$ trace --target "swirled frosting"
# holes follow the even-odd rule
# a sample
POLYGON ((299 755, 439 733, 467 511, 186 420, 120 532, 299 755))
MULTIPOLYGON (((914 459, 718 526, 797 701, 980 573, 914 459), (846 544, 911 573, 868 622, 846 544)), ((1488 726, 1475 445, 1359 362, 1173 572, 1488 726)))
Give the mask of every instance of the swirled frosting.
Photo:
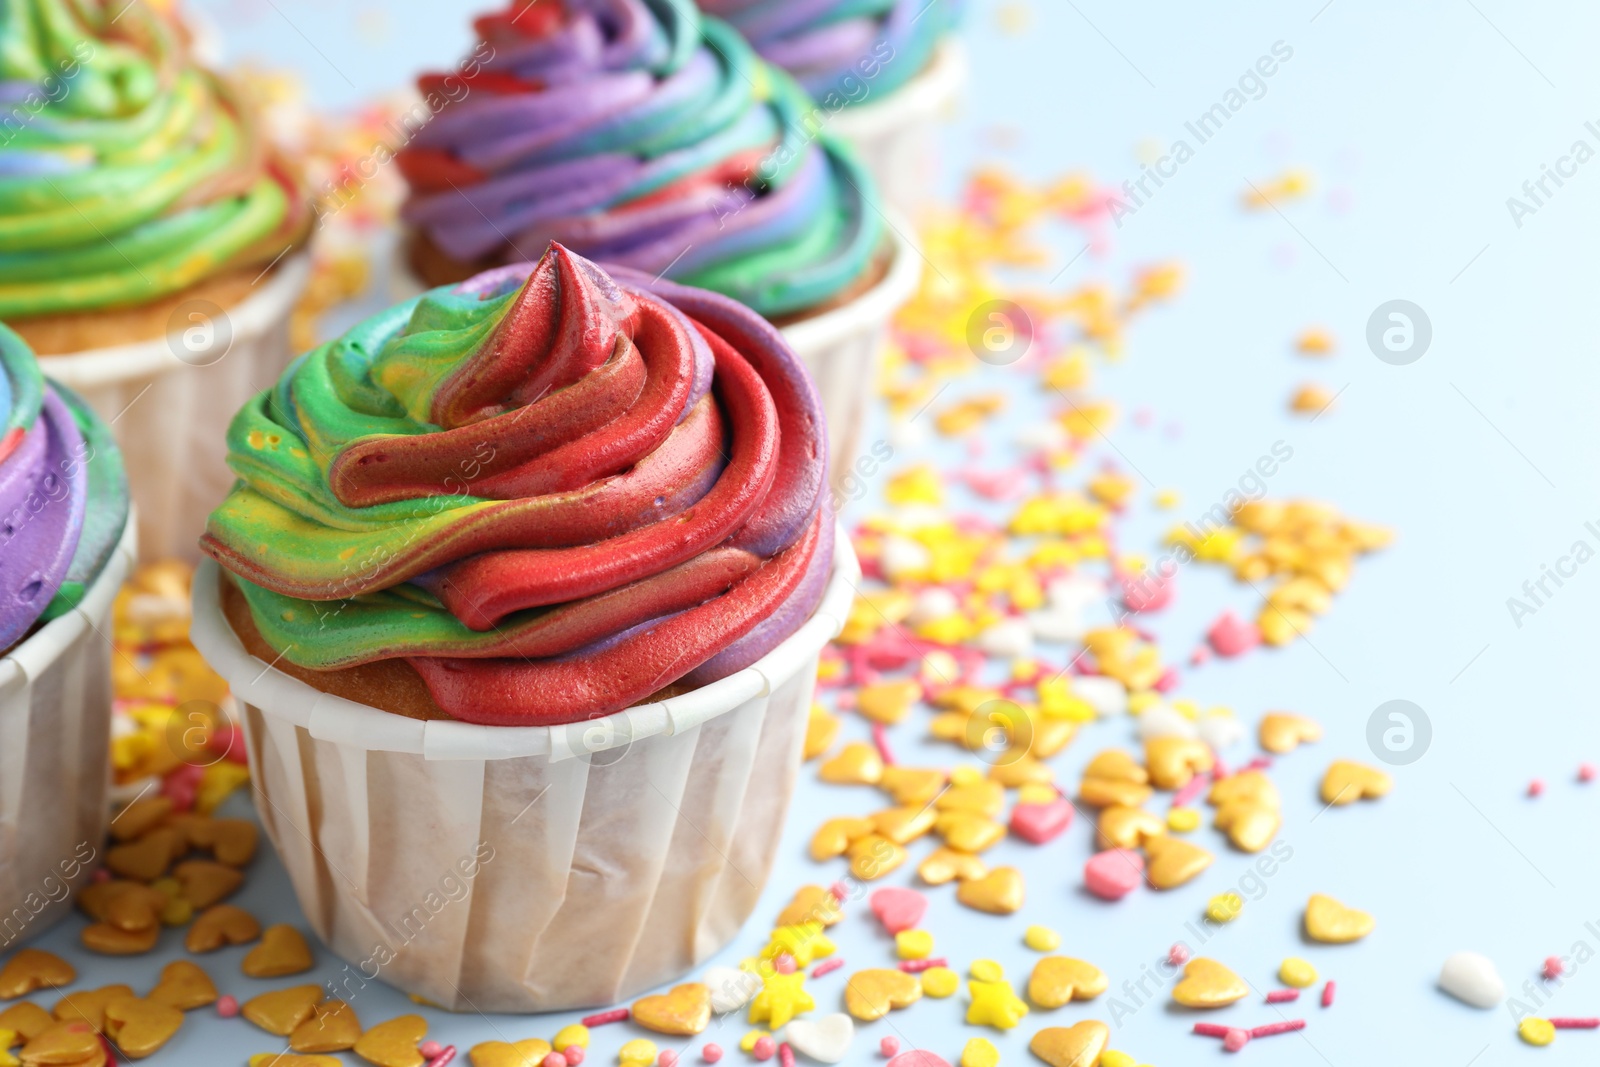
POLYGON ((73 394, 44 380, 32 354, 16 334, 0 324, 0 652, 15 644, 40 620, 49 619, 73 606, 110 557, 128 517, 128 494, 121 459, 107 427, 73 394))
POLYGON ((700 8, 729 22, 749 40, 764 59, 790 72, 813 97, 831 110, 876 101, 899 88, 926 67, 940 38, 956 26, 962 6, 960 0, 698 0, 700 8))
POLYGON ((613 277, 557 244, 538 263, 508 266, 406 302, 297 359, 276 385, 239 412, 229 430, 229 463, 241 481, 211 518, 201 547, 235 575, 261 636, 292 664, 325 671, 403 657, 419 672, 440 709, 467 722, 522 725, 574 721, 622 709, 675 682, 698 686, 743 668, 795 631, 820 599, 831 557, 831 520, 824 497, 825 437, 815 388, 779 336, 756 315, 724 298, 621 270, 613 277))
POLYGON ((189 62, 171 24, 145 4, 106 0, 9 0, 0 7, 0 317, 14 318, 144 304, 193 285, 227 268, 272 262, 302 230, 308 214, 294 182, 265 148, 263 139, 225 84, 189 62))
POLYGON ((412 189, 402 217, 449 259, 468 266, 527 259, 553 239, 587 257, 727 294, 770 317, 815 307, 843 294, 869 273, 884 237, 870 178, 852 152, 819 130, 825 119, 788 76, 762 62, 729 26, 703 18, 685 0, 538 0, 477 21, 481 42, 466 74, 423 77, 421 85, 437 113, 398 158, 412 189))

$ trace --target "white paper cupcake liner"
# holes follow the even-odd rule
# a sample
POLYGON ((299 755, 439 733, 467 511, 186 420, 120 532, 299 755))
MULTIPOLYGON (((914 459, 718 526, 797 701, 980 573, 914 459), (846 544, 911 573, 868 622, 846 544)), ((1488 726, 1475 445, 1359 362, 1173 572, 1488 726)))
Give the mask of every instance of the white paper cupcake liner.
POLYGON ((751 667, 691 693, 584 722, 552 727, 498 727, 405 718, 324 693, 249 655, 221 612, 217 564, 202 562, 194 583, 193 641, 243 706, 256 806, 314 930, 349 965, 333 985, 347 995, 377 979, 450 1010, 545 1012, 617 1003, 688 972, 730 941, 756 905, 774 857, 800 760, 820 650, 843 626, 861 572, 842 527, 836 539, 833 574, 820 607, 798 631, 751 667))
POLYGON ((0 659, 0 955, 46 930, 71 908, 71 898, 101 863, 108 814, 110 717, 112 705, 110 619, 114 597, 132 569, 138 551, 135 524, 131 518, 116 548, 76 609, 50 621, 0 659))
POLYGON ((858 106, 842 109, 829 121, 828 130, 851 143, 861 154, 888 203, 910 213, 934 200, 939 192, 936 184, 939 174, 938 130, 942 121, 950 114, 968 79, 969 66, 964 44, 954 35, 947 35, 937 46, 927 66, 916 77, 892 93, 858 106))
POLYGON ((924 260, 908 238, 910 224, 893 212, 886 215, 885 231, 894 244, 893 258, 883 279, 848 304, 785 326, 780 331, 813 377, 823 404, 828 426, 830 476, 836 488, 854 472, 856 461, 863 453, 867 423, 879 377, 880 362, 894 315, 917 293, 924 260))
POLYGON ((224 310, 197 300, 191 328, 162 339, 38 359, 46 375, 78 392, 111 427, 124 457, 140 523, 139 542, 144 559, 195 558, 208 515, 233 485, 235 477, 226 465, 226 430, 235 413, 255 394, 272 386, 294 355, 290 338, 290 317, 311 273, 310 255, 301 252, 282 262, 247 300, 224 310))

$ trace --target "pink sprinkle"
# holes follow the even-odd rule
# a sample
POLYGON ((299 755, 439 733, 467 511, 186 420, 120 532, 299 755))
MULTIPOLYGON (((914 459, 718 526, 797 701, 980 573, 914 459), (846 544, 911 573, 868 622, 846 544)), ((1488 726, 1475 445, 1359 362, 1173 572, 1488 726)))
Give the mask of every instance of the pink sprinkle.
POLYGON ((99 1039, 102 1045, 105 1054, 107 1067, 117 1067, 118 1061, 115 1055, 115 1050, 109 1040, 103 1035, 99 1035, 99 1039))
POLYGON ((1179 685, 1181 677, 1174 667, 1168 666, 1153 685, 1156 692, 1164 694, 1172 691, 1179 685))
POLYGON ((1284 989, 1269 992, 1266 997, 1266 1003, 1273 1004, 1292 1002, 1296 1001, 1301 993, 1296 989, 1284 989))
POLYGON ((446 1067, 453 1062, 458 1051, 454 1045, 448 1045, 434 1058, 427 1062, 426 1067, 446 1067))
POLYGON ((796 960, 793 956, 787 953, 779 953, 774 959, 774 965, 777 972, 781 974, 793 974, 797 968, 796 960))
POLYGON ((1542 972, 1545 980, 1552 981, 1562 976, 1565 969, 1559 956, 1551 956, 1544 959, 1542 972))
POLYGON ((238 1016, 240 1010, 237 999, 231 995, 223 995, 216 1003, 216 1010, 218 1015, 223 1018, 233 1018, 238 1016))
POLYGON ((443 1048, 437 1041, 430 1039, 421 1043, 418 1047, 418 1052, 426 1059, 431 1059, 440 1054, 443 1048))
POLYGON ((701 1049, 701 1057, 704 1062, 709 1063, 716 1063, 722 1058, 723 1052, 720 1046, 714 1043, 708 1043, 701 1049))
POLYGON ((1226 1037, 1232 1028, 1218 1024, 1198 1022, 1193 1025, 1193 1033, 1201 1036, 1216 1037, 1226 1037))
POLYGON ((1302 1030, 1307 1025, 1304 1019, 1297 1019, 1267 1024, 1252 1028, 1249 1032, 1249 1036, 1253 1039, 1302 1030))
POLYGON ((1552 1026, 1557 1029, 1600 1029, 1600 1018, 1590 1017, 1561 1017, 1548 1019, 1552 1026))
POLYGON ((1185 806, 1208 787, 1211 779, 1208 772, 1196 775, 1184 786, 1173 795, 1170 806, 1175 807, 1185 806))
POLYGON ((631 1016, 628 1008, 620 1008, 584 1017, 580 1021, 583 1026, 591 1028, 612 1023, 626 1021, 631 1016))
POLYGON ((842 968, 845 964, 843 959, 839 957, 834 957, 818 963, 813 969, 812 974, 813 979, 819 978, 836 970, 842 968))
POLYGON ((1145 868, 1143 856, 1136 851, 1129 849, 1108 849, 1096 853, 1084 865, 1084 885, 1089 892, 1102 899, 1110 901, 1119 900, 1133 891, 1143 879, 1145 868))
POLYGON ((1335 990, 1335 982, 1329 979, 1325 984, 1321 998, 1321 1006, 1324 1008, 1330 1007, 1334 1002, 1335 990))
POLYGON ((751 1051, 756 1060, 763 1062, 772 1058, 776 1051, 776 1044, 770 1036, 763 1036, 754 1043, 751 1051))
POLYGON ((948 967, 947 958, 939 957, 934 958, 904 960, 899 963, 899 969, 907 973, 919 973, 935 967, 948 967))
POLYGON ((1237 1028, 1230 1028, 1224 1038, 1223 1045, 1224 1050, 1230 1052, 1236 1052, 1240 1050, 1251 1040, 1252 1032, 1237 1028))
POLYGON ((540 1062, 539 1067, 568 1067, 569 1062, 564 1053, 553 1051, 545 1056, 540 1062))
POLYGON ((1187 962, 1190 956, 1189 951, 1186 946, 1181 943, 1175 943, 1169 950, 1167 958, 1169 963, 1173 966, 1180 966, 1187 962))
POLYGON ((567 1067, 580 1067, 586 1056, 585 1047, 574 1044, 568 1046, 562 1051, 567 1067))
POLYGON ((846 900, 850 892, 849 887, 842 881, 837 881, 830 886, 828 892, 837 902, 842 903, 846 900))
POLYGON ((795 1067, 795 1059, 793 1051, 788 1042, 783 1042, 778 1049, 779 1062, 782 1067, 795 1067))
POLYGON ((889 746, 886 728, 880 722, 873 722, 871 728, 873 740, 884 766, 894 766, 896 761, 889 746))
POLYGON ((1216 654, 1224 658, 1236 657, 1259 646, 1262 639, 1259 628, 1255 623, 1239 619, 1232 611, 1224 611, 1215 621, 1207 632, 1207 640, 1216 654))
POLYGON ((1241 770, 1263 770, 1270 769, 1272 765, 1272 761, 1269 757, 1261 756, 1257 756, 1249 761, 1241 770))
POLYGON ((658 1067, 677 1067, 679 1059, 678 1055, 674 1050, 666 1049, 661 1051, 657 1059, 658 1067))
POLYGON ((1543 794, 1544 788, 1544 784, 1541 779, 1536 778, 1531 781, 1527 788, 1527 795, 1531 798, 1535 798, 1543 794))
POLYGON ((1210 773, 1213 781, 1227 778, 1232 773, 1227 765, 1217 753, 1212 749, 1214 766, 1210 773))
POLYGON ((886 1058, 893 1058, 899 1051, 900 1045, 898 1039, 892 1036, 887 1036, 881 1039, 879 1048, 881 1055, 886 1058))
POLYGON ((92 881, 98 883, 104 883, 112 880, 112 875, 108 868, 101 867, 94 870, 92 877, 92 881))
POLYGON ((1210 650, 1204 646, 1199 646, 1192 651, 1189 657, 1189 664, 1194 667, 1198 667, 1208 661, 1210 657, 1210 650))
POLYGON ((1578 780, 1585 783, 1593 781, 1600 772, 1596 768, 1594 764, 1585 762, 1580 765, 1578 771, 1578 780))

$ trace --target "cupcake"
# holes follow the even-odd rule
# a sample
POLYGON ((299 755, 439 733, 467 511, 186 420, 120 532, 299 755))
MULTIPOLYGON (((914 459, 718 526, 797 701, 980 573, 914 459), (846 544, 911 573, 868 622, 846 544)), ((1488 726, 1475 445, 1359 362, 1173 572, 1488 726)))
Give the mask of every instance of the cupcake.
POLYGON ((833 430, 835 463, 848 465, 861 424, 875 357, 893 311, 914 292, 920 263, 895 226, 885 226, 871 178, 854 153, 823 129, 826 118, 787 74, 764 63, 730 27, 674 0, 536 0, 476 22, 480 42, 464 72, 420 79, 438 112, 397 157, 412 190, 401 212, 410 231, 409 262, 420 279, 431 286, 454 282, 498 264, 529 259, 555 240, 590 259, 726 294, 793 332, 790 339, 818 382, 833 430))
POLYGON ((91 875, 106 823, 111 699, 110 645, 102 636, 115 593, 131 566, 134 549, 127 486, 119 453, 106 426, 74 393, 45 381, 31 352, 15 333, 0 325, 0 778, 11 786, 0 793, 0 951, 43 930, 62 915, 73 890, 91 875))
POLYGON ((448 1008, 538 1012, 611 1002, 685 972, 729 940, 756 903, 795 776, 820 652, 847 612, 855 561, 836 533, 826 494, 823 414, 811 382, 776 330, 734 301, 621 268, 607 272, 555 243, 538 262, 509 265, 407 301, 302 357, 236 416, 227 443, 239 484, 211 517, 195 587, 193 641, 242 702, 260 811, 319 935, 360 974, 376 955, 386 981, 448 1008), (414 932, 399 933, 422 882, 468 862, 471 897, 414 932))
POLYGON ((265 142, 251 113, 226 82, 192 64, 174 23, 143 5, 97 0, 18 0, 0 20, 0 93, 4 95, 0 162, 0 317, 36 350, 49 376, 76 389, 103 418, 112 422, 128 465, 149 552, 191 549, 209 506, 230 482, 217 450, 227 414, 278 373, 288 360, 287 321, 307 268, 293 253, 309 233, 310 213, 296 180, 265 142))
POLYGON ((966 59, 954 32, 961 14, 960 0, 715 0, 697 0, 705 12, 728 21, 769 62, 788 71, 817 102, 831 123, 829 130, 858 147, 889 202, 910 209, 930 200, 936 167, 936 123, 955 101, 966 79, 966 59))

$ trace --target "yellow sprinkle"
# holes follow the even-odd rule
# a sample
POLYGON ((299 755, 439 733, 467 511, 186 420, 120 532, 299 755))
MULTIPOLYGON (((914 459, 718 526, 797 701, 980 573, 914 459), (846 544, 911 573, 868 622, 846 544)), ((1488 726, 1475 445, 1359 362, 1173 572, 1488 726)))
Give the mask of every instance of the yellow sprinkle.
POLYGON ((589 1031, 587 1027, 581 1024, 571 1024, 561 1029, 556 1035, 552 1044, 554 1049, 560 1051, 572 1046, 587 1048, 589 1043, 589 1031))
POLYGON ((1056 788, 1052 785, 1041 782, 1030 782, 1023 785, 1018 791, 1018 802, 1030 804, 1052 804, 1059 798, 1060 794, 1056 788))
POLYGON ((1533 1017, 1527 1017, 1522 1020, 1518 1028, 1519 1035, 1526 1043, 1537 1046, 1547 1046, 1555 1039, 1555 1028, 1549 1020, 1533 1017))
POLYGON ((1146 710, 1160 702, 1160 694, 1146 690, 1129 694, 1128 709, 1129 713, 1133 715, 1141 714, 1146 710))
POLYGON ((932 955, 934 940, 932 935, 927 930, 902 930, 895 935, 897 955, 902 959, 925 959, 932 955))
POLYGON ((627 1041, 618 1052, 618 1061, 621 1067, 650 1067, 657 1059, 657 1047, 651 1040, 639 1038, 627 1041))
POLYGON ((969 971, 971 978, 986 982, 997 982, 1004 979, 1004 971, 1002 965, 996 961, 988 959, 981 959, 973 961, 969 971))
POLYGON ((1031 949, 1041 952, 1049 952, 1058 948, 1061 942, 1060 935, 1051 928, 1040 925, 1032 925, 1027 928, 1024 937, 1024 943, 1031 949))
POLYGON ((1296 348, 1301 354, 1318 356, 1330 354, 1335 349, 1335 340, 1332 334, 1325 329, 1318 327, 1310 327, 1303 331, 1296 340, 1296 348))
POLYGON ((1296 988, 1308 988, 1317 981, 1318 975, 1315 967, 1303 958, 1291 957, 1285 959, 1280 966, 1279 977, 1284 984, 1296 988))
POLYGON ((960 1067, 997 1067, 1000 1061, 999 1051, 991 1042, 983 1038, 974 1038, 969 1040, 963 1050, 960 1061, 960 1067))
POLYGON ((1154 502, 1156 507, 1165 510, 1176 508, 1181 502, 1181 495, 1175 490, 1167 489, 1158 491, 1155 495, 1154 502))
POLYGON ((933 967, 921 973, 921 982, 924 994, 931 998, 942 999, 951 996, 959 989, 960 981, 957 972, 945 967, 933 967))
POLYGON ((741 1050, 748 1053, 752 1051, 755 1045, 761 1038, 771 1036, 768 1032, 761 1030, 753 1030, 746 1033, 740 1040, 740 1046, 741 1050))
POLYGON ((1101 1053, 1098 1063, 1098 1067, 1136 1067, 1137 1062, 1134 1057, 1121 1051, 1108 1049, 1101 1053))
POLYGON ((1206 916, 1213 921, 1220 923, 1230 922, 1238 916, 1242 910, 1243 904, 1242 898, 1237 893, 1225 893, 1214 897, 1207 903, 1206 916))
POLYGON ((986 779, 984 772, 975 767, 967 766, 955 767, 951 772, 950 779, 952 786, 969 786, 978 784, 986 779))
POLYGON ((1176 833, 1190 833, 1199 827, 1201 820, 1199 812, 1192 808, 1186 807, 1173 807, 1168 810, 1166 821, 1169 829, 1176 833))

